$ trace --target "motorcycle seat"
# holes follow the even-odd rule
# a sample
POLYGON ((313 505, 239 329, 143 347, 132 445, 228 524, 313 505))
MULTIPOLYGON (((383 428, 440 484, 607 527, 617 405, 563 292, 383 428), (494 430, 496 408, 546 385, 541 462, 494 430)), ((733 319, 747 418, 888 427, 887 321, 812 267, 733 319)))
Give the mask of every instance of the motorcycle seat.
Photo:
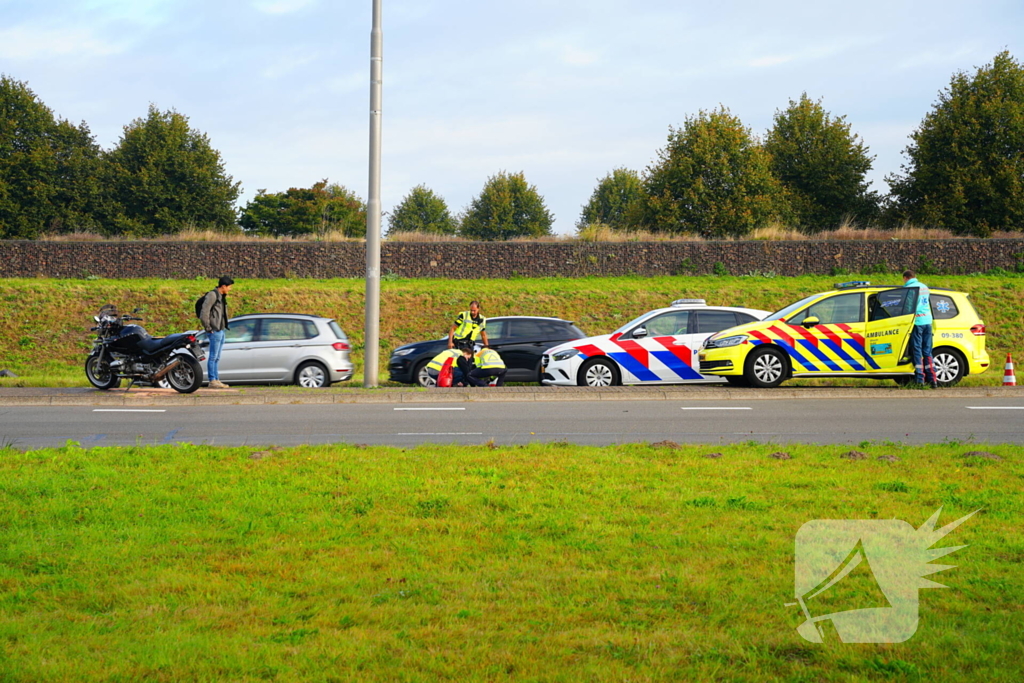
POLYGON ((139 346, 144 353, 151 355, 168 348, 173 348, 179 345, 188 336, 187 333, 179 333, 160 338, 147 338, 139 341, 139 346))

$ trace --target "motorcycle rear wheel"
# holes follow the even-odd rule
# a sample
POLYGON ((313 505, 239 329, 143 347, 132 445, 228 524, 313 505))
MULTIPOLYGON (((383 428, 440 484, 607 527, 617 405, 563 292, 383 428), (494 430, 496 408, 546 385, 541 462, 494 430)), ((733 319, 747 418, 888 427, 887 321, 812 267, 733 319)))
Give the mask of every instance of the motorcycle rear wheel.
POLYGON ((199 361, 190 355, 180 354, 181 362, 164 376, 171 388, 180 393, 194 393, 203 383, 203 372, 199 361))
POLYGON ((87 359, 85 365, 85 370, 87 378, 94 387, 101 390, 109 390, 120 386, 120 379, 110 368, 109 361, 101 359, 100 354, 92 354, 87 359))

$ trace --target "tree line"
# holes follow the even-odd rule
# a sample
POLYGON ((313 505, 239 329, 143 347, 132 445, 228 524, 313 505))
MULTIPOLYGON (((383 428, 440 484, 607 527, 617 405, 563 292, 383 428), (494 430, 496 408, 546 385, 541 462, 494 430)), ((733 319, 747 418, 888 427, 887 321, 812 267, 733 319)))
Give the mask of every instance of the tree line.
MULTIPOLYGON (((886 177, 889 195, 872 192, 866 179, 875 157, 843 116, 835 116, 805 93, 775 113, 772 129, 758 137, 724 106, 686 117, 681 127, 670 127, 665 146, 643 172, 619 167, 600 179, 576 224, 580 232, 602 225, 614 231, 698 235, 705 238, 737 238, 774 223, 812 233, 844 225, 894 227, 907 224, 946 229, 958 235, 981 236, 1024 229, 1024 67, 1006 51, 972 73, 958 72, 911 136, 902 170, 886 177)), ((24 83, 0 75, 0 238, 35 238, 44 233, 87 231, 109 236, 150 237, 196 228, 275 236, 365 236, 366 205, 355 192, 325 179, 309 187, 270 193, 262 189, 243 208, 235 209, 240 190, 206 135, 192 129, 185 115, 151 106, 146 116, 130 122, 113 150, 101 150, 85 122, 76 125, 55 116, 24 83)), ((488 179, 480 193, 459 215, 453 214, 442 197, 423 184, 412 189, 388 215, 388 234, 425 232, 487 241, 550 235, 554 219, 537 189, 521 173, 501 171, 488 179)))

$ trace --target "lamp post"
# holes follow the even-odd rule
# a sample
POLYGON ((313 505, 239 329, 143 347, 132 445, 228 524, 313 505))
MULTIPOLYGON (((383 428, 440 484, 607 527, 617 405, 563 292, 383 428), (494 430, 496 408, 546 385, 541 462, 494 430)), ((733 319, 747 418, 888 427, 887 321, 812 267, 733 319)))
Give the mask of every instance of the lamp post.
POLYGON ((372 1, 370 109, 369 161, 369 180, 366 234, 366 281, 364 347, 364 388, 378 387, 379 369, 380 267, 381 210, 380 192, 382 95, 382 68, 383 42, 381 24, 381 0, 372 1))

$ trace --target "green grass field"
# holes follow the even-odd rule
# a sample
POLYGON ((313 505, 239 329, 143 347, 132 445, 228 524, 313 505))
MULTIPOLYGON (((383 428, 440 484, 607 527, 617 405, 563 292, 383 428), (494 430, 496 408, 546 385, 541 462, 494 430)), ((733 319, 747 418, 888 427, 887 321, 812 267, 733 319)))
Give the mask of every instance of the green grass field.
MULTIPOLYGON (((776 310, 808 294, 831 289, 838 278, 819 276, 790 277, 681 276, 654 278, 614 278, 478 280, 393 280, 382 282, 381 361, 382 379, 386 379, 386 364, 391 350, 401 344, 445 336, 454 317, 472 299, 482 299, 485 315, 546 315, 575 320, 588 335, 605 334, 642 313, 682 297, 704 298, 710 303, 776 310)), ((0 279, 0 299, 3 303, 7 330, 0 338, 0 367, 14 371, 20 379, 0 379, 0 386, 87 386, 82 367, 91 342, 92 317, 103 303, 114 302, 124 311, 143 306, 148 330, 156 336, 195 328, 194 300, 214 283, 209 280, 96 280, 0 279)), ((291 312, 312 313, 336 318, 352 340, 357 376, 351 384, 358 384, 362 378, 364 282, 360 280, 242 280, 237 283, 230 297, 232 314, 259 312, 291 312)), ((987 346, 995 367, 1001 368, 1007 351, 1024 353, 1024 276, 925 276, 928 285, 968 291, 988 329, 987 346)), ((965 379, 964 385, 1000 385, 1003 373, 991 371, 965 379)), ((865 276, 876 284, 901 284, 898 275, 865 276)), ((836 385, 849 381, 828 380, 836 385)))
POLYGON ((406 449, 341 445, 262 451, 189 445, 85 450, 77 446, 27 452, 0 448, 0 681, 80 681, 1019 681, 1024 654, 1021 571, 1024 560, 1024 448, 953 443, 924 447, 885 443, 860 444, 865 460, 842 459, 848 448, 749 444, 708 448, 670 444, 579 447, 563 444, 507 447, 491 443, 472 447, 434 446, 406 449), (920 630, 906 643, 879 645, 804 642, 794 630, 801 618, 794 607, 794 536, 802 524, 813 519, 903 519, 918 528, 941 505, 940 525, 982 509, 938 545, 968 545, 940 562, 957 567, 932 577, 950 588, 921 590, 920 630), (997 454, 1001 461, 964 457, 979 448, 997 454), (773 451, 787 451, 791 460, 769 458, 773 451))

